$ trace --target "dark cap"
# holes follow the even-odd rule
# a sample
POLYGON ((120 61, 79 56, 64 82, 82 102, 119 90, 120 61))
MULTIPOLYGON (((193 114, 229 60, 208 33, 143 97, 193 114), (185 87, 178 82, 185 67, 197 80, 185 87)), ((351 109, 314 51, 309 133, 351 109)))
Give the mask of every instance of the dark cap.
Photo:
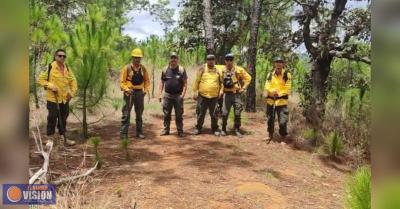
POLYGON ((207 60, 214 59, 215 59, 215 55, 214 54, 210 54, 208 55, 207 56, 207 60))
POLYGON ((274 57, 273 62, 285 62, 285 61, 282 57, 276 56, 278 57, 274 57))
POLYGON ((170 54, 170 58, 174 57, 179 58, 178 54, 176 52, 173 52, 170 54))
POLYGON ((233 53, 229 53, 225 55, 225 59, 228 58, 234 58, 234 54, 233 53))

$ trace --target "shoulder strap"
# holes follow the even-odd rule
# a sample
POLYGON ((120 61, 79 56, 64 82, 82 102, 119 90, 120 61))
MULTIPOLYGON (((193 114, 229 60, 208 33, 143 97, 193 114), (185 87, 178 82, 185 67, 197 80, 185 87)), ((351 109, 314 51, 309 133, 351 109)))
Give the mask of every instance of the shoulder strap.
POLYGON ((267 80, 270 81, 271 81, 272 77, 272 72, 269 72, 267 75, 267 80))
POLYGON ((143 77, 145 72, 146 74, 146 69, 141 63, 140 65, 140 69, 139 70, 142 75, 143 77))
MULTIPOLYGON (((288 72, 286 69, 283 75, 283 79, 286 83, 288 79, 288 72)), ((267 79, 269 81, 271 81, 272 77, 272 73, 274 72, 270 72, 269 74, 268 72, 267 79)))
POLYGON ((219 70, 216 68, 216 69, 218 76, 218 80, 220 84, 222 81, 223 78, 224 80, 224 71, 219 70), (221 74, 222 72, 222 76, 221 74))
POLYGON ((288 70, 285 70, 284 75, 283 73, 283 78, 285 82, 286 83, 288 79, 288 70))
POLYGON ((165 74, 169 68, 169 65, 168 65, 162 70, 162 74, 163 72, 165 74))
MULTIPOLYGON (((47 75, 47 81, 51 80, 50 79, 50 73, 52 69, 52 64, 51 62, 48 66, 47 75)), ((67 64, 65 64, 65 67, 68 72, 69 72, 69 68, 67 64)))
POLYGON ((52 64, 50 63, 48 66, 47 77, 47 81, 49 81, 50 77, 50 72, 52 68, 52 64))
POLYGON ((200 79, 201 79, 203 75, 205 70, 205 66, 203 66, 199 69, 200 73, 200 79))
MULTIPOLYGON (((126 72, 127 70, 126 74, 126 78, 124 79, 128 80, 128 78, 131 73, 132 71, 133 73, 133 67, 131 63, 129 64, 127 64, 126 67, 126 72)), ((130 77, 129 79, 131 79, 130 77)))
POLYGON ((178 65, 178 69, 181 74, 182 74, 187 70, 185 68, 178 65))

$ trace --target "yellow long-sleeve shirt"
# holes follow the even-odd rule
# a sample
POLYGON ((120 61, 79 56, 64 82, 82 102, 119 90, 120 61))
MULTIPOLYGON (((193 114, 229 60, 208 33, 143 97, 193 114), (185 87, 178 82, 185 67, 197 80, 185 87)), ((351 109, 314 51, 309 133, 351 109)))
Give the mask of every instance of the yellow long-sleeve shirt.
POLYGON ((129 89, 138 90, 144 90, 145 92, 149 92, 150 88, 150 81, 147 69, 142 65, 139 66, 141 67, 135 68, 133 65, 129 64, 123 67, 120 74, 120 86, 123 91, 128 91, 129 89), (140 68, 143 76, 143 81, 141 84, 137 85, 133 85, 132 83, 133 71, 139 71, 140 68), (132 69, 127 69, 130 68, 132 65, 132 69))
POLYGON ((55 60, 51 65, 50 75, 48 77, 48 70, 42 71, 39 76, 38 81, 37 81, 39 85, 47 88, 47 100, 51 102, 66 103, 68 99, 67 98, 68 92, 73 98, 76 93, 78 88, 76 79, 72 71, 64 65, 64 71, 62 72, 59 67, 55 60), (49 89, 57 86, 58 91, 59 92, 55 93, 49 89), (49 78, 49 80, 46 79, 49 78))
POLYGON ((274 99, 269 97, 274 97, 273 93, 275 90, 278 94, 278 96, 275 101, 275 105, 278 106, 287 105, 288 103, 288 99, 286 98, 278 98, 281 97, 289 96, 291 92, 291 83, 292 77, 290 73, 288 71, 287 76, 287 80, 285 81, 283 77, 286 70, 284 69, 283 68, 281 72, 278 76, 273 70, 270 81, 268 78, 265 84, 264 93, 269 96, 266 100, 267 104, 272 105, 274 104, 274 99))
POLYGON ((222 77, 221 73, 222 69, 218 66, 214 66, 214 68, 213 69, 209 69, 206 63, 202 68, 198 70, 196 77, 196 79, 193 86, 193 90, 194 94, 199 94, 204 97, 209 98, 213 98, 218 97, 220 92, 222 88, 222 77))
MULTIPOLYGON (((239 66, 234 65, 230 72, 234 72, 233 73, 232 79, 235 84, 234 83, 234 87, 230 88, 225 88, 222 84, 223 91, 226 92, 236 92, 240 89, 241 83, 240 85, 239 81, 244 82, 242 83, 242 87, 243 89, 247 89, 247 88, 250 83, 252 78, 249 73, 247 73, 245 69, 239 66)), ((228 71, 230 71, 225 67, 224 67, 222 72, 224 73, 228 71)))

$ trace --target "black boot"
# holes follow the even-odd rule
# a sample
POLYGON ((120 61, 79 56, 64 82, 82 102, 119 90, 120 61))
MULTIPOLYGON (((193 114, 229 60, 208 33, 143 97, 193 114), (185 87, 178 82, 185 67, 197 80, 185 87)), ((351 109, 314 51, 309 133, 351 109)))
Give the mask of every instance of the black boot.
POLYGON ((160 133, 160 137, 161 136, 169 135, 169 131, 167 129, 163 129, 164 130, 160 133))

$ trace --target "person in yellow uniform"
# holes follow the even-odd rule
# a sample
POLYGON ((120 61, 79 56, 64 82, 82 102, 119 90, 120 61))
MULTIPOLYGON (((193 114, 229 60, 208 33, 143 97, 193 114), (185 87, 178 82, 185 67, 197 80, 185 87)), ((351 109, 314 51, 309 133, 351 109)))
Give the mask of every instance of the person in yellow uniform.
POLYGON ((193 99, 197 101, 196 111, 197 117, 197 123, 194 132, 195 135, 201 134, 205 116, 208 109, 211 119, 211 128, 214 135, 219 136, 220 134, 218 127, 218 119, 214 113, 219 97, 220 93, 222 89, 222 82, 221 69, 217 68, 215 64, 215 56, 211 54, 207 56, 207 63, 198 70, 195 82, 193 88, 193 99))
POLYGON ((241 113, 243 109, 243 105, 241 95, 247 88, 251 80, 251 76, 241 67, 234 64, 234 56, 232 53, 228 53, 225 57, 225 66, 223 70, 223 96, 222 119, 222 128, 221 135, 226 137, 227 133, 226 126, 231 107, 233 106, 234 112, 234 128, 236 136, 243 137, 240 131, 241 123, 241 113))
POLYGON ((146 68, 141 63, 141 58, 143 57, 143 53, 141 49, 135 48, 131 53, 132 59, 132 63, 125 65, 121 71, 120 78, 120 85, 121 89, 124 93, 123 97, 124 101, 124 105, 122 109, 122 116, 120 134, 120 138, 123 139, 128 138, 128 131, 130 123, 130 114, 133 106, 134 106, 136 118, 136 137, 141 139, 145 138, 142 127, 143 125, 142 115, 144 110, 144 96, 149 92, 150 86, 150 82, 148 72, 146 68))
POLYGON ((48 112, 47 121, 47 133, 46 133, 48 140, 53 140, 57 143, 56 137, 54 136, 55 132, 56 125, 58 126, 59 134, 63 137, 60 139, 65 140, 66 145, 74 145, 76 142, 65 138, 65 134, 67 125, 67 120, 69 113, 69 104, 70 100, 74 97, 77 91, 77 82, 75 77, 72 71, 68 67, 65 63, 66 57, 66 51, 63 49, 57 49, 54 55, 54 61, 49 65, 47 70, 40 73, 38 80, 38 84, 42 86, 46 89, 47 97, 47 108, 48 112))
POLYGON ((278 116, 279 126, 279 133, 281 137, 285 138, 288 133, 287 129, 287 125, 289 113, 287 105, 288 105, 288 99, 291 92, 291 83, 292 77, 289 71, 285 70, 285 63, 284 59, 280 57, 276 57, 273 61, 274 70, 267 75, 267 79, 265 84, 264 95, 266 99, 267 105, 267 117, 268 135, 266 139, 268 141, 273 139, 274 130, 275 112, 278 116))

